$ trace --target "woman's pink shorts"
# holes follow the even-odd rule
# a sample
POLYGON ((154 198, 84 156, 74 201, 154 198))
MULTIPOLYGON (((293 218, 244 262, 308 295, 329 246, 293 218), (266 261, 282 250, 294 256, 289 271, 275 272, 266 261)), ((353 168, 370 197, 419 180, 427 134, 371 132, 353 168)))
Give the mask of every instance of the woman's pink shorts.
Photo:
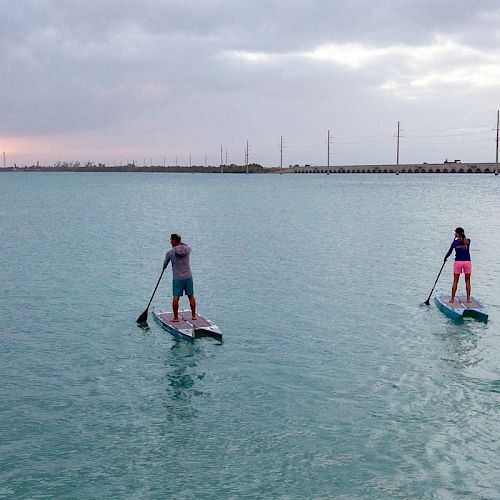
POLYGON ((467 274, 471 274, 471 261, 455 261, 453 265, 453 273, 455 274, 459 274, 463 273, 467 274))

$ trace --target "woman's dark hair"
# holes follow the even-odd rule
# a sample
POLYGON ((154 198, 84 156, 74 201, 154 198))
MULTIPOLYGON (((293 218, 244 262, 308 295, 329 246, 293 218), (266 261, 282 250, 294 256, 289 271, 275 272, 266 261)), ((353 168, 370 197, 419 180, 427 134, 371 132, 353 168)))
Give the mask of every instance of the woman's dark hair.
POLYGON ((467 247, 468 241, 463 228, 459 227, 458 226, 455 230, 455 231, 458 235, 461 242, 464 247, 467 247))
POLYGON ((171 233, 170 239, 177 243, 181 243, 181 236, 175 233, 173 233, 172 235, 171 233))

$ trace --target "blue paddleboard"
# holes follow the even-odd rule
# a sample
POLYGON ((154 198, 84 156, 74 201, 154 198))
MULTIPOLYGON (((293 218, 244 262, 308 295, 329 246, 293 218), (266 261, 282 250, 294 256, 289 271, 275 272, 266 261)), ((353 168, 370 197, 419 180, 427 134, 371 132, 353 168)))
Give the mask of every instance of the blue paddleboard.
POLYGON ((459 319, 465 316, 471 316, 481 320, 487 320, 489 315, 487 308, 477 299, 471 296, 470 302, 466 302, 466 294, 463 292, 458 292, 455 297, 454 302, 450 302, 451 296, 449 292, 436 291, 435 297, 435 301, 437 305, 445 314, 454 319, 459 319))

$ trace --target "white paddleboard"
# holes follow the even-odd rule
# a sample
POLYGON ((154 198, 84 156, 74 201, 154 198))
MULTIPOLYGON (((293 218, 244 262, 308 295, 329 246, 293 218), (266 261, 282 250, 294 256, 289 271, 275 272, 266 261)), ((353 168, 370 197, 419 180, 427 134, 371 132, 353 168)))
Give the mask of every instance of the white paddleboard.
POLYGON ((222 334, 218 326, 208 319, 197 313, 197 319, 193 320, 191 316, 191 311, 183 309, 178 312, 179 322, 173 322, 173 313, 168 311, 159 310, 153 309, 153 314, 156 320, 166 329, 175 335, 179 335, 185 337, 193 339, 199 337, 206 336, 210 336, 218 339, 222 339, 222 334))

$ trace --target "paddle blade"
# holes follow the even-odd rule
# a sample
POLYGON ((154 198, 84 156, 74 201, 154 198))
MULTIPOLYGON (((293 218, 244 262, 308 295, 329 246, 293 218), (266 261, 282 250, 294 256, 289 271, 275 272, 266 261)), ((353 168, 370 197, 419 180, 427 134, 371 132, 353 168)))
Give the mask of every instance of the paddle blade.
POLYGON ((147 323, 148 311, 148 309, 147 309, 138 317, 137 322, 137 323, 141 324, 142 323, 147 323))
POLYGON ((430 304, 430 302, 428 298, 424 303, 425 305, 429 306, 430 304))

